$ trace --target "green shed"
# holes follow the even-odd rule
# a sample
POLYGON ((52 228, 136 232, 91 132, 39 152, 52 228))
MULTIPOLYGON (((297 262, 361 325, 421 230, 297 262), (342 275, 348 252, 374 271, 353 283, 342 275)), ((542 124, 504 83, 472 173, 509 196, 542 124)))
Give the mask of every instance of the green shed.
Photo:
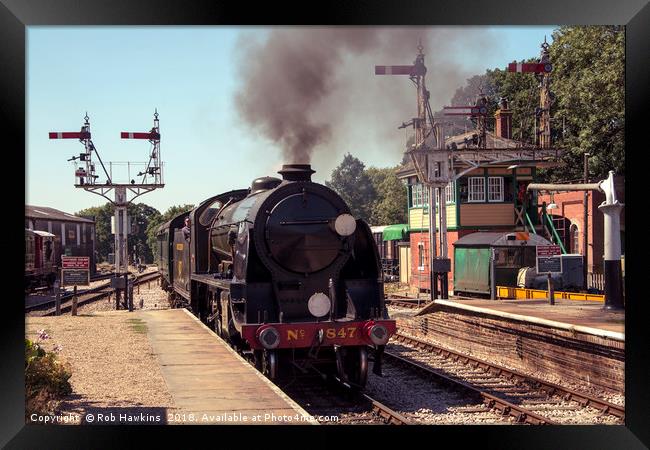
POLYGON ((454 294, 470 293, 491 296, 493 285, 516 286, 519 269, 523 267, 535 267, 536 245, 553 245, 549 241, 539 235, 520 232, 476 232, 463 237, 454 243, 454 294))

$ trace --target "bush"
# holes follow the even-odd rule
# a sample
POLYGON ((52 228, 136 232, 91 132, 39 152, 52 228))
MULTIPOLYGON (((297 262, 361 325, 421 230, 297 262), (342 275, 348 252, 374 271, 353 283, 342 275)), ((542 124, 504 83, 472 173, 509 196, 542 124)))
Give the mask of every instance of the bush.
POLYGON ((49 338, 44 330, 40 330, 38 342, 33 342, 28 339, 25 340, 25 377, 26 399, 26 418, 35 413, 41 415, 53 414, 61 398, 71 393, 72 389, 69 380, 72 375, 68 366, 58 361, 57 354, 62 348, 57 345, 52 352, 46 352, 39 343, 49 338))

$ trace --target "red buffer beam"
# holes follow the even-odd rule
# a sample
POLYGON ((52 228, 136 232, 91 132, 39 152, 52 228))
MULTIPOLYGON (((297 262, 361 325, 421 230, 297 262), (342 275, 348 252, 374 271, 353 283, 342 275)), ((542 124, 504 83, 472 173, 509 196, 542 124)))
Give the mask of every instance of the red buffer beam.
POLYGON ((160 134, 153 132, 121 132, 121 139, 137 139, 156 140, 160 140, 160 134))
POLYGON ((415 67, 412 65, 392 65, 388 66, 375 66, 375 75, 415 75, 415 67))
POLYGON ((88 132, 49 132, 49 139, 90 139, 92 133, 88 132))
POLYGON ((508 65, 507 70, 509 72, 518 72, 541 73, 550 73, 552 70, 552 64, 548 63, 519 63, 513 62, 508 65))

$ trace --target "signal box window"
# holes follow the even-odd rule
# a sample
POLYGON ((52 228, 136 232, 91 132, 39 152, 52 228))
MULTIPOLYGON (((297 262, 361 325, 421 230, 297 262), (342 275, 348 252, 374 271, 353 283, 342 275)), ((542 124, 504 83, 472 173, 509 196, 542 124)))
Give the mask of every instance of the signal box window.
POLYGON ((485 202, 485 178, 481 177, 468 177, 469 185, 469 191, 468 202, 485 202))
POLYGON ((503 202, 504 198, 504 188, 503 177, 488 177, 488 202, 503 202))

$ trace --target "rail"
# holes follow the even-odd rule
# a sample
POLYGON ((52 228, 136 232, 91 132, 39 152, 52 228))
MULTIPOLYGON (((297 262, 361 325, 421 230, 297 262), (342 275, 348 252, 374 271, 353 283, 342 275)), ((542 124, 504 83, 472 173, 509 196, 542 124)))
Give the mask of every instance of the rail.
MULTIPOLYGON (((418 339, 399 333, 395 335, 394 340, 428 352, 435 353, 444 357, 462 361, 464 364, 479 367, 489 372, 505 378, 522 382, 541 389, 549 395, 555 395, 563 397, 563 399, 575 401, 584 407, 589 406, 593 407, 599 410, 603 413, 612 415, 622 420, 625 420, 625 410, 623 406, 617 405, 587 394, 570 389, 557 384, 524 374, 515 370, 509 369, 435 345, 431 343, 422 341, 418 339)), ((499 399, 490 399, 495 396, 486 395, 483 397, 490 401, 494 400, 495 405, 501 404, 499 399)), ((504 407, 508 405, 502 404, 504 407)))
MULTIPOLYGON (((85 291, 77 293, 78 300, 76 305, 79 306, 100 300, 114 293, 110 283, 106 283, 85 291)), ((41 310, 45 310, 42 315, 47 316, 51 316, 56 314, 55 299, 51 299, 41 303, 25 307, 25 313, 41 310)), ((61 314, 71 311, 73 294, 69 293, 60 297, 60 310, 61 314)), ((132 282, 134 286, 145 282, 149 282, 156 279, 161 275, 157 272, 137 275, 132 282)))

